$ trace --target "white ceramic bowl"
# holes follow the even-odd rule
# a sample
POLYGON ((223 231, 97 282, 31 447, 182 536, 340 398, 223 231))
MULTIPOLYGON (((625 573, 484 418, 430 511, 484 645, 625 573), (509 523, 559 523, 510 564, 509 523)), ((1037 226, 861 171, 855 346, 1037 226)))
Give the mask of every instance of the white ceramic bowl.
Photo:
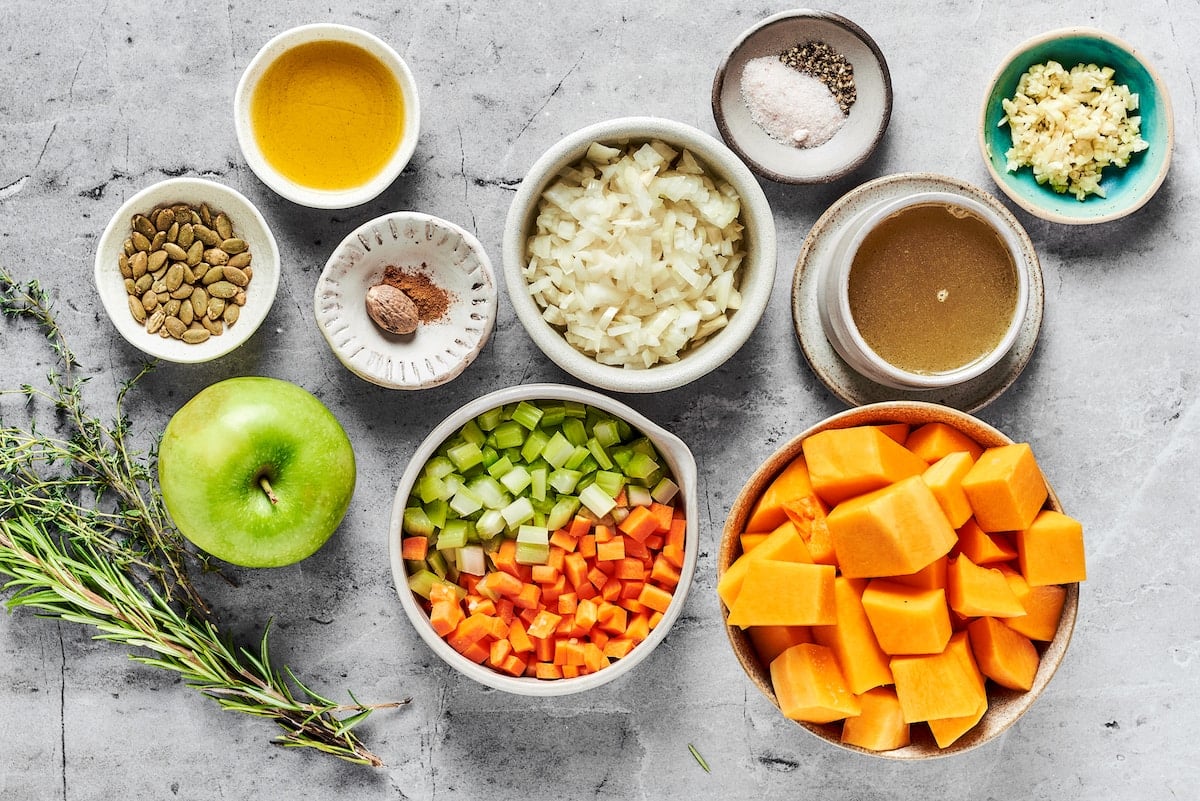
POLYGON ((335 248, 318 280, 314 296, 316 322, 334 354, 352 372, 370 382, 390 389, 422 389, 444 384, 460 374, 474 360, 490 336, 496 315, 497 295, 491 262, 479 241, 467 231, 446 220, 416 212, 393 212, 366 223, 351 233, 335 248), (446 314, 440 320, 420 324, 412 335, 396 335, 383 331, 368 316, 364 302, 367 290, 381 281, 388 265, 424 273, 451 297, 446 314))
POLYGON ((401 477, 393 506, 389 534, 390 558, 395 586, 405 612, 420 636, 441 659, 464 675, 484 685, 519 695, 545 697, 571 694, 593 689, 623 676, 647 658, 666 636, 683 609, 698 559, 697 472, 693 456, 683 441, 624 404, 590 390, 560 384, 527 384, 499 390, 470 402, 454 412, 435 428, 418 447, 401 477), (465 423, 486 411, 508 403, 540 399, 577 401, 597 408, 624 420, 651 440, 665 459, 680 490, 687 521, 684 562, 680 580, 661 622, 629 654, 597 672, 577 677, 551 680, 508 676, 471 661, 457 652, 433 630, 428 617, 408 587, 406 569, 400 552, 404 509, 422 468, 443 442, 457 432, 465 423))
POLYGON ((723 139, 757 174, 774 181, 792 184, 826 183, 843 178, 864 163, 876 149, 889 124, 892 107, 892 89, 889 69, 881 51, 872 38, 855 23, 835 13, 802 9, 781 12, 762 20, 738 37, 720 64, 714 79, 711 99, 714 118, 723 139), (827 143, 811 148, 798 148, 775 140, 753 121, 741 93, 741 79, 746 62, 759 57, 779 55, 795 45, 816 40, 829 44, 850 62, 853 68, 857 99, 850 108, 845 124, 827 143))
POLYGON ((959 193, 923 191, 880 202, 867 208, 847 225, 835 250, 832 264, 821 275, 819 292, 821 320, 830 342, 838 353, 849 365, 868 378, 889 387, 907 390, 928 390, 943 389, 970 381, 987 372, 1011 350, 1023 323, 1029 301, 1029 267, 1023 256, 1020 228, 1014 226, 1011 216, 1002 214, 997 208, 959 193), (948 205, 965 209, 987 223, 1003 242, 1013 262, 1017 276, 1017 296, 1012 316, 1003 336, 990 352, 957 369, 931 374, 914 373, 893 365, 880 356, 864 339, 854 321, 850 308, 848 288, 852 264, 865 238, 885 219, 907 208, 930 204, 948 205))
POLYGON ((265 219, 254 205, 236 190, 210 180, 182 177, 165 180, 139 191, 122 204, 110 220, 99 240, 95 259, 94 278, 102 303, 118 332, 130 343, 152 357, 179 363, 197 363, 211 360, 227 354, 249 339, 265 319, 274 301, 279 281, 280 261, 278 247, 265 219), (202 343, 192 344, 150 333, 132 317, 128 304, 128 295, 118 265, 119 255, 130 232, 133 215, 148 213, 157 207, 181 202, 197 207, 203 202, 215 211, 223 211, 232 221, 237 235, 246 241, 252 254, 253 277, 247 289, 247 301, 236 324, 202 343))
POLYGON ((755 177, 731 151, 712 137, 686 124, 653 117, 630 117, 610 120, 580 129, 561 139, 532 165, 515 196, 507 216, 503 245, 503 268, 506 287, 517 316, 533 340, 555 364, 582 381, 604 389, 632 393, 652 393, 676 388, 702 377, 728 360, 749 338, 765 310, 774 283, 776 268, 775 228, 772 211, 755 177), (747 255, 740 269, 739 285, 744 305, 730 316, 728 325, 698 346, 687 349, 678 362, 657 364, 647 369, 630 369, 601 363, 569 344, 558 329, 546 321, 529 291, 521 269, 526 265, 525 246, 534 224, 541 195, 562 169, 580 160, 594 141, 616 147, 658 139, 677 149, 689 149, 714 177, 726 181, 739 192, 747 255))
POLYGON ((406 166, 415 150, 420 128, 420 107, 416 83, 408 66, 393 48, 381 39, 361 29, 332 23, 316 23, 286 30, 267 42, 248 64, 237 85, 234 102, 234 122, 239 145, 248 164, 259 179, 278 194, 295 203, 312 208, 337 209, 353 207, 370 201, 390 186, 406 166), (251 120, 251 102, 256 88, 266 69, 285 52, 300 45, 322 41, 338 41, 357 46, 374 56, 389 69, 399 85, 404 101, 404 126, 401 140, 391 158, 378 174, 362 185, 348 189, 332 190, 315 189, 298 183, 283 175, 266 160, 256 140, 251 120))

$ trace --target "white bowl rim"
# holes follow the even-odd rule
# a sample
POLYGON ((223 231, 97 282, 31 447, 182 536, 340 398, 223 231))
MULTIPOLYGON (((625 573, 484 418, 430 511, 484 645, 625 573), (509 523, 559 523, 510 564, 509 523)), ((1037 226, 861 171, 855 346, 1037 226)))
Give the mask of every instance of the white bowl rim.
POLYGON ((856 225, 840 259, 832 266, 828 280, 835 281, 836 312, 857 355, 876 372, 875 379, 899 389, 940 389, 974 379, 990 369, 1011 350, 1021 329, 1028 307, 1029 297, 1028 265, 1024 259, 1020 239, 1009 220, 994 208, 972 197, 947 191, 923 191, 914 194, 890 199, 866 209, 852 222, 856 225), (849 274, 854 255, 871 230, 890 215, 913 206, 940 203, 962 206, 983 219, 1002 239, 1013 261, 1018 281, 1018 292, 1012 318, 1003 336, 993 349, 982 357, 960 368, 935 374, 914 373, 896 366, 885 360, 865 341, 850 311, 848 295, 842 289, 849 274))
POLYGON ((394 48, 378 36, 360 28, 342 24, 320 22, 289 28, 273 37, 260 48, 244 69, 236 86, 233 109, 236 136, 244 159, 258 178, 281 197, 303 206, 319 209, 344 209, 367 203, 385 191, 399 176, 415 151, 420 129, 420 101, 415 79, 408 65, 394 48), (251 129, 249 111, 252 95, 251 76, 258 78, 270 63, 293 47, 315 41, 338 41, 362 47, 382 62, 397 79, 405 105, 403 133, 395 153, 379 173, 362 186, 341 190, 320 190, 301 185, 283 176, 263 156, 251 129))
POLYGON ((692 452, 681 439, 623 403, 591 390, 563 384, 537 383, 511 386, 494 391, 469 402, 450 414, 422 440, 401 477, 393 505, 388 534, 390 560, 395 588, 405 612, 419 635, 441 659, 464 675, 484 685, 518 695, 541 697, 568 695, 599 687, 629 672, 648 656, 666 636, 681 613, 692 582, 698 556, 698 473, 692 452), (629 654, 597 672, 573 678, 548 680, 508 676, 472 661, 460 654, 434 632, 407 584, 407 574, 400 550, 403 515, 410 492, 421 469, 439 446, 468 420, 490 409, 512 402, 533 399, 568 400, 581 402, 619 417, 650 438, 670 464, 687 508, 684 565, 670 604, 659 624, 629 654))
POLYGON ((1048 31, 1026 39, 1011 49, 1001 60, 986 84, 980 112, 977 139, 985 166, 994 182, 1009 199, 1031 215, 1057 224, 1074 225, 1086 225, 1109 222, 1131 215, 1151 200, 1164 182, 1170 167, 1174 149, 1174 113, 1167 86, 1154 64, 1144 57, 1141 51, 1124 40, 1105 31, 1089 26, 1071 26, 1048 31), (1145 69, 1154 85, 1158 100, 1162 106, 1165 122, 1165 159, 1154 180, 1142 194, 1126 206, 1106 214, 1083 218, 1065 216, 1035 203, 1009 187, 1004 175, 997 171, 990 158, 985 131, 989 128, 988 115, 990 108, 988 101, 992 88, 1010 63, 1035 46, 1067 36, 1088 36, 1110 43, 1127 52, 1145 69))
POLYGON ((502 254, 503 271, 510 301, 523 326, 545 355, 565 371, 594 386, 613 391, 633 393, 651 393, 675 389, 700 378, 722 365, 740 349, 758 324, 770 298, 776 275, 776 242, 773 213, 756 176, 725 144, 695 127, 666 118, 637 116, 616 118, 585 126, 561 138, 536 160, 525 175, 510 206, 505 225, 502 254), (761 280, 741 285, 743 306, 731 315, 729 325, 677 362, 636 370, 600 363, 571 346, 560 333, 544 320, 521 274, 527 222, 536 206, 538 195, 559 171, 555 168, 569 158, 580 159, 592 141, 641 140, 662 137, 669 145, 686 147, 710 169, 729 178, 741 197, 743 222, 752 217, 762 233, 754 243, 761 280))
POLYGON ((166 179, 142 188, 123 202, 110 219, 97 244, 94 262, 93 278, 102 303, 114 327, 127 342, 152 357, 173 363, 198 364, 224 356, 246 342, 264 322, 274 302, 280 278, 281 267, 278 246, 270 227, 260 211, 251 201, 233 187, 205 178, 181 176, 166 179), (178 202, 210 202, 214 207, 230 201, 240 206, 235 221, 245 235, 245 225, 256 226, 267 245, 267 251, 254 250, 254 281, 259 288, 261 307, 241 315, 237 329, 229 328, 219 337, 212 337, 179 353, 160 347, 167 341, 148 333, 129 316, 127 293, 122 285, 119 295, 113 290, 110 272, 116 270, 115 262, 124 236, 123 229, 134 214, 148 212, 147 198, 178 189, 178 202), (188 195, 199 198, 194 201, 188 201, 188 195), (249 222, 243 216, 244 211, 250 216, 249 222))

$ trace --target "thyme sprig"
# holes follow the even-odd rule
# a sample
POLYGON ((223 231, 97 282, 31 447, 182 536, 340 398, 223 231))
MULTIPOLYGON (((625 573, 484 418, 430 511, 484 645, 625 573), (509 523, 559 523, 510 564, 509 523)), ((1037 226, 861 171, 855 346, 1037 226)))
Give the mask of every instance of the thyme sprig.
POLYGON ((56 413, 55 433, 43 432, 36 423, 34 408, 25 427, 0 423, 0 575, 7 576, 8 610, 26 606, 45 616, 96 628, 95 638, 117 642, 133 649, 132 660, 176 673, 223 708, 270 719, 284 730, 275 742, 288 747, 313 748, 351 762, 378 766, 383 763, 351 731, 374 710, 407 703, 363 705, 349 692, 350 703, 337 703, 308 688, 286 667, 281 671, 272 666, 268 645, 269 624, 256 651, 234 646, 221 632, 209 606, 190 579, 189 563, 209 567, 203 556, 191 550, 171 524, 153 477, 154 452, 140 454, 130 443, 130 422, 122 410, 126 395, 153 367, 147 364, 117 391, 114 420, 108 424, 90 414, 82 395, 87 378, 76 376, 77 362, 53 316, 48 295, 35 280, 20 284, 0 267, 0 314, 35 322, 58 360, 43 389, 27 384, 0 394, 22 393, 30 405, 39 399, 50 402, 56 413))

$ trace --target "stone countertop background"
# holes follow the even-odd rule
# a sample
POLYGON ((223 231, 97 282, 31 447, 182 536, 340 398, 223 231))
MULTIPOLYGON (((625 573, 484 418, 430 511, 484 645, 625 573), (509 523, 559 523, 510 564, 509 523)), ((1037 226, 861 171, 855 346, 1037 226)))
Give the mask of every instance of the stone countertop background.
MULTIPOLYGON (((180 405, 209 383, 235 375, 263 374, 295 381, 320 397, 340 417, 356 447, 361 473, 349 513, 335 538, 314 557, 287 569, 237 572, 240 588, 208 587, 222 619, 244 642, 254 642, 271 619, 274 655, 327 695, 351 690, 366 701, 413 697, 406 709, 377 713, 359 731, 387 765, 378 771, 271 745, 272 725, 230 712, 77 626, 38 619, 26 610, 0 617, 0 799, 111 799, 688 798, 961 799, 1190 797, 1200 784, 1192 734, 1200 723, 1200 629, 1195 513, 1200 363, 1196 321, 1197 100, 1191 63, 1200 29, 1200 5, 1166 0, 996 4, 933 0, 891 5, 854 0, 835 7, 874 36, 892 69, 896 106, 883 146, 857 173, 831 186, 764 185, 778 226, 778 278, 768 311, 746 346, 727 364, 692 386, 655 396, 618 396, 685 439, 701 465, 701 558, 684 614, 662 646, 630 675, 588 694, 543 700, 508 696, 463 679, 431 654, 402 614, 387 565, 386 528, 396 482, 415 446, 448 410, 495 388, 532 381, 572 382, 536 350, 501 293, 497 328, 478 361, 447 386, 414 394, 377 389, 342 369, 313 325, 312 288, 333 246, 359 224, 388 211, 410 208, 449 218, 477 234, 498 266, 503 221, 516 186, 533 160, 565 133, 601 119, 638 114, 666 116, 717 134, 708 101, 714 68, 740 31, 784 6, 735 3, 304 3, 276 0, 214 4, 8 0, 0 10, 0 264, 20 277, 42 278, 100 403, 137 370, 140 354, 116 335, 91 288, 91 263, 99 234, 116 207, 132 193, 169 175, 199 175, 230 184, 260 206, 280 241, 284 271, 273 312, 247 345, 200 367, 162 364, 130 399, 137 432, 148 444, 180 405), (979 416, 1035 448, 1065 507, 1086 525, 1089 568, 1071 649, 1045 695, 998 741, 960 756, 915 764, 863 757, 828 746, 784 719, 741 673, 722 629, 714 583, 718 535, 734 496, 762 458, 803 428, 843 407, 810 372, 792 333, 788 288, 808 228, 833 201, 863 181, 899 171, 932 171, 962 178, 995 193, 975 144, 978 102, 998 60, 1025 37, 1070 24, 1100 27, 1138 46, 1162 72, 1174 100, 1177 141, 1171 174, 1153 202, 1129 219, 1088 228, 1051 225, 1017 211, 1038 249, 1045 277, 1046 315, 1035 359, 1013 387, 979 416), (390 41, 413 68, 421 92, 423 123, 416 154, 400 179, 376 201, 351 210, 325 213, 288 204, 254 178, 237 149, 230 111, 237 78, 260 45, 283 29, 315 20, 356 24, 390 41), (713 769, 705 774, 687 750, 691 742, 713 769)), ((27 327, 0 326, 0 372, 6 389, 44 376, 50 357, 27 327)))

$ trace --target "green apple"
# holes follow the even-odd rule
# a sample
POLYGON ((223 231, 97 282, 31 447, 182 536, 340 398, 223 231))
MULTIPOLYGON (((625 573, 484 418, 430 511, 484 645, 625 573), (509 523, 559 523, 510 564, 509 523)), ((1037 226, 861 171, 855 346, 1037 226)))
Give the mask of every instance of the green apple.
POLYGON ((288 381, 262 377, 237 377, 211 385, 189 400, 169 421, 160 444, 158 462, 159 483, 165 505, 180 532, 197 547, 227 562, 248 567, 274 567, 296 563, 317 551, 338 527, 348 508, 357 476, 351 442, 335 416, 312 394, 288 381))

